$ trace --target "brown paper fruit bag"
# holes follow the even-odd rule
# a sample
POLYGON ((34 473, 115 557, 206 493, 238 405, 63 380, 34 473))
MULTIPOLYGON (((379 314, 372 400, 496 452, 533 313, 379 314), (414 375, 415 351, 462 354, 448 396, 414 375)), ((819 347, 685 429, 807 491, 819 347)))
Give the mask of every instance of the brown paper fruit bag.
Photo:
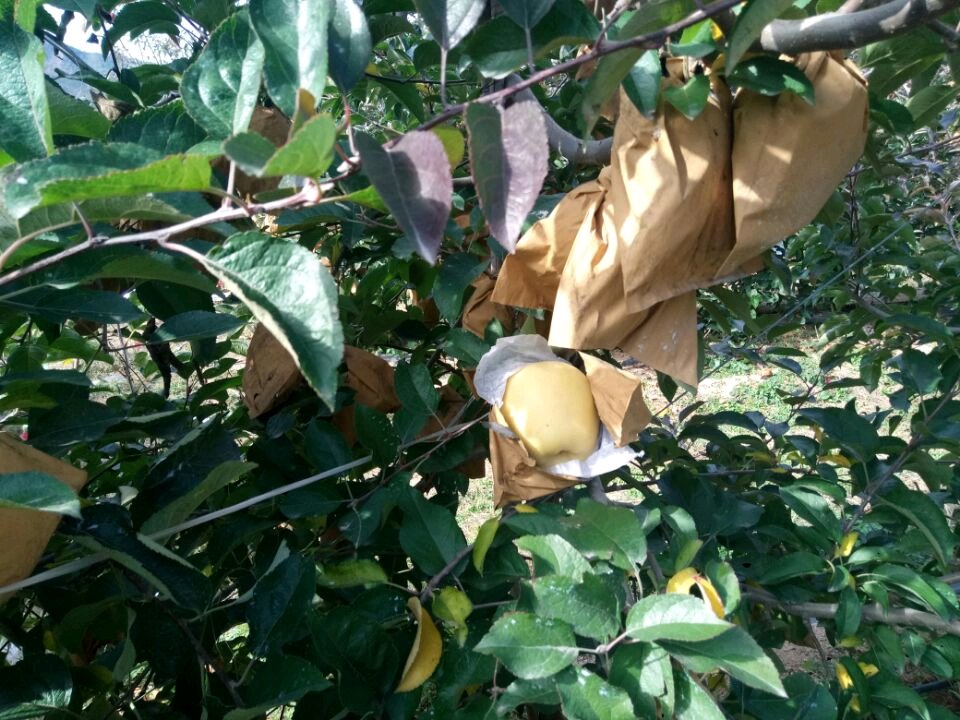
POLYGON ((255 418, 267 413, 280 404, 296 389, 302 378, 298 366, 290 354, 263 325, 258 325, 248 348, 243 378, 244 401, 247 406, 250 417, 255 418))
MULTIPOLYGON (((666 104, 652 120, 644 116, 624 97, 615 130, 612 162, 595 181, 583 184, 565 197, 550 216, 534 226, 519 242, 516 255, 506 258, 492 300, 521 307, 545 307, 553 310, 548 342, 557 347, 618 349, 688 385, 697 384, 697 346, 695 289, 712 284, 717 269, 733 248, 733 218, 730 185, 730 97, 724 82, 712 78, 712 93, 707 108, 692 122, 666 104)), ((682 60, 669 62, 664 86, 676 86, 685 80, 682 60)))
POLYGON ((520 335, 501 339, 483 358, 477 372, 478 388, 482 397, 491 403, 490 455, 494 479, 494 502, 497 507, 513 502, 529 500, 556 492, 626 464, 638 454, 627 446, 638 438, 640 430, 649 422, 651 416, 644 402, 640 378, 592 356, 580 354, 601 424, 597 450, 585 460, 568 462, 549 468, 540 467, 519 438, 509 431, 506 420, 498 409, 508 378, 527 364, 548 360, 561 360, 550 351, 542 336, 520 335), (569 473, 557 469, 570 469, 569 473))
MULTIPOLYGON (((32 571, 59 523, 60 516, 52 513, 10 508, 0 508, 0 587, 25 579, 32 571)), ((76 492, 83 488, 87 481, 86 473, 14 439, 5 433, 0 433, 0 473, 15 473, 32 471, 45 473, 58 479, 76 492)), ((0 596, 1 603, 7 596, 0 596)))
POLYGON ((486 274, 481 274, 472 284, 473 292, 464 306, 461 323, 463 328, 483 339, 487 327, 493 319, 497 319, 507 334, 511 334, 514 328, 512 312, 506 307, 493 301, 492 296, 495 280, 486 274))
POLYGON ((816 104, 811 105, 793 92, 770 97, 744 90, 739 91, 734 106, 733 190, 736 231, 736 245, 717 272, 722 276, 811 222, 849 170, 862 155, 868 128, 868 95, 864 78, 855 64, 838 53, 818 52, 800 56, 795 62, 813 84, 816 104))

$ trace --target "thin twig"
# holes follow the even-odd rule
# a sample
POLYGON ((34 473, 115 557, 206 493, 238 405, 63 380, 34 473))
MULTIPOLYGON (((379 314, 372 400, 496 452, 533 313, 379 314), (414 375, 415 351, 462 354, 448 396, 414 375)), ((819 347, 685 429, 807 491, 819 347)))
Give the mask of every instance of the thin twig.
POLYGON ((454 570, 458 564, 472 552, 473 544, 471 543, 463 548, 436 574, 430 579, 420 594, 420 599, 421 603, 425 603, 442 580, 454 570))

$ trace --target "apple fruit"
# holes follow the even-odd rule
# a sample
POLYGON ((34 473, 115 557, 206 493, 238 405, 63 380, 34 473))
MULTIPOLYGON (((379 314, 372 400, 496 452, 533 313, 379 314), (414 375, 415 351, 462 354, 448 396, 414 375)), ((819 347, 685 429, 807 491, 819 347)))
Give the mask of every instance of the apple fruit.
POLYGON ((531 363, 510 377, 507 382, 500 410, 509 427, 521 440, 529 453, 541 467, 547 467, 571 460, 582 460, 594 452, 598 445, 600 422, 588 379, 585 374, 567 362, 558 360, 531 363))

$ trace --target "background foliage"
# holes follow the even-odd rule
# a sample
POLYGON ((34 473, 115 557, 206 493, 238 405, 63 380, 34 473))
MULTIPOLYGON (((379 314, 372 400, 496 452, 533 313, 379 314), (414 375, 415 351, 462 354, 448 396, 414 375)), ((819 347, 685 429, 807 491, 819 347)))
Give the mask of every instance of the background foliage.
MULTIPOLYGON (((487 456, 485 412, 462 376, 506 329, 495 319, 480 339, 459 325, 472 280, 496 269, 503 245, 510 246, 522 220, 490 209, 515 192, 537 194, 533 218, 598 169, 553 152, 543 187, 511 187, 496 168, 511 122, 479 152, 465 144, 461 102, 519 94, 503 78, 536 74, 532 92, 561 131, 599 138, 610 132, 596 111, 622 81, 638 107, 655 108, 660 68, 652 48, 697 58, 750 51, 766 23, 836 10, 840 2, 719 2, 703 11, 685 0, 620 3, 598 18, 580 1, 382 0, 183 1, 1 0, 0 5, 0 175, 0 423, 36 447, 87 470, 90 480, 78 505, 35 478, 2 475, 0 502, 67 513, 37 569, 67 568, 0 605, 0 718, 55 717, 416 717, 721 718, 953 718, 951 684, 960 674, 960 610, 953 510, 958 495, 960 266, 957 221, 957 17, 923 15, 957 3, 926 3, 898 35, 853 50, 871 80, 871 129, 866 153, 812 224, 774 249, 760 275, 700 293, 705 380, 737 367, 776 378, 724 408, 710 407, 666 377, 646 374, 656 420, 641 436, 637 464, 524 509, 493 515, 483 478, 468 479, 469 463, 487 456), (255 321, 267 324, 297 356, 307 384, 271 415, 252 420, 240 397, 242 361, 255 321), (395 364, 398 408, 360 405, 341 366, 344 343, 372 351, 395 364), (425 685, 396 694, 417 629, 409 599, 417 596, 441 632, 440 665, 425 685), (85 22, 110 70, 102 73, 63 40, 71 20, 85 22), (669 580, 691 565, 700 573, 690 587, 716 588, 724 619, 695 595, 666 591, 669 580), (122 43, 164 36, 165 62, 123 63, 122 43), (824 655, 815 666, 784 666, 783 647, 813 641, 824 655), (593 46, 601 67, 589 80, 574 78, 580 44, 593 46), (321 480, 271 497, 262 494, 319 473, 321 480), (699 21, 715 15, 726 35, 699 21), (489 178, 481 198, 470 178, 489 178)), ((803 93, 807 87, 772 56, 745 56, 740 83, 803 93)), ((661 101, 695 114, 706 100, 698 78, 661 101)), ((490 105, 471 105, 475 122, 497 122, 490 105)), ((421 651, 435 651, 420 619, 421 651)))

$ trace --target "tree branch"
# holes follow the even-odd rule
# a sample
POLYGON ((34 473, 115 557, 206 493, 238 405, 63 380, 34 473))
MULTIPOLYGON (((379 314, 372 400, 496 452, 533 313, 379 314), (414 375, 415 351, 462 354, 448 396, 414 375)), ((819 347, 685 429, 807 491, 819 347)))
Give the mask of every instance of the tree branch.
POLYGON ((776 20, 765 27, 760 36, 760 46, 764 51, 783 53, 792 55, 819 50, 851 49, 888 38, 926 23, 940 15, 960 6, 960 0, 893 0, 877 7, 850 12, 827 13, 802 20, 776 20))
MULTIPOLYGON (((960 636, 960 621, 946 620, 934 614, 910 608, 893 608, 886 610, 877 603, 862 606, 862 618, 865 622, 905 626, 919 627, 939 633, 960 636)), ((744 594, 752 600, 772 605, 784 612, 805 618, 834 619, 838 612, 838 603, 782 603, 770 593, 757 589, 747 589, 744 594)))
MULTIPOLYGON (((566 130, 543 109, 543 116, 546 124, 549 147, 574 164, 604 164, 609 162, 612 146, 612 137, 601 140, 584 141, 566 130)), ((516 94, 516 101, 533 101, 539 105, 539 101, 529 87, 516 94)), ((512 74, 506 80, 507 87, 511 87, 521 82, 522 78, 516 74, 512 74)))

